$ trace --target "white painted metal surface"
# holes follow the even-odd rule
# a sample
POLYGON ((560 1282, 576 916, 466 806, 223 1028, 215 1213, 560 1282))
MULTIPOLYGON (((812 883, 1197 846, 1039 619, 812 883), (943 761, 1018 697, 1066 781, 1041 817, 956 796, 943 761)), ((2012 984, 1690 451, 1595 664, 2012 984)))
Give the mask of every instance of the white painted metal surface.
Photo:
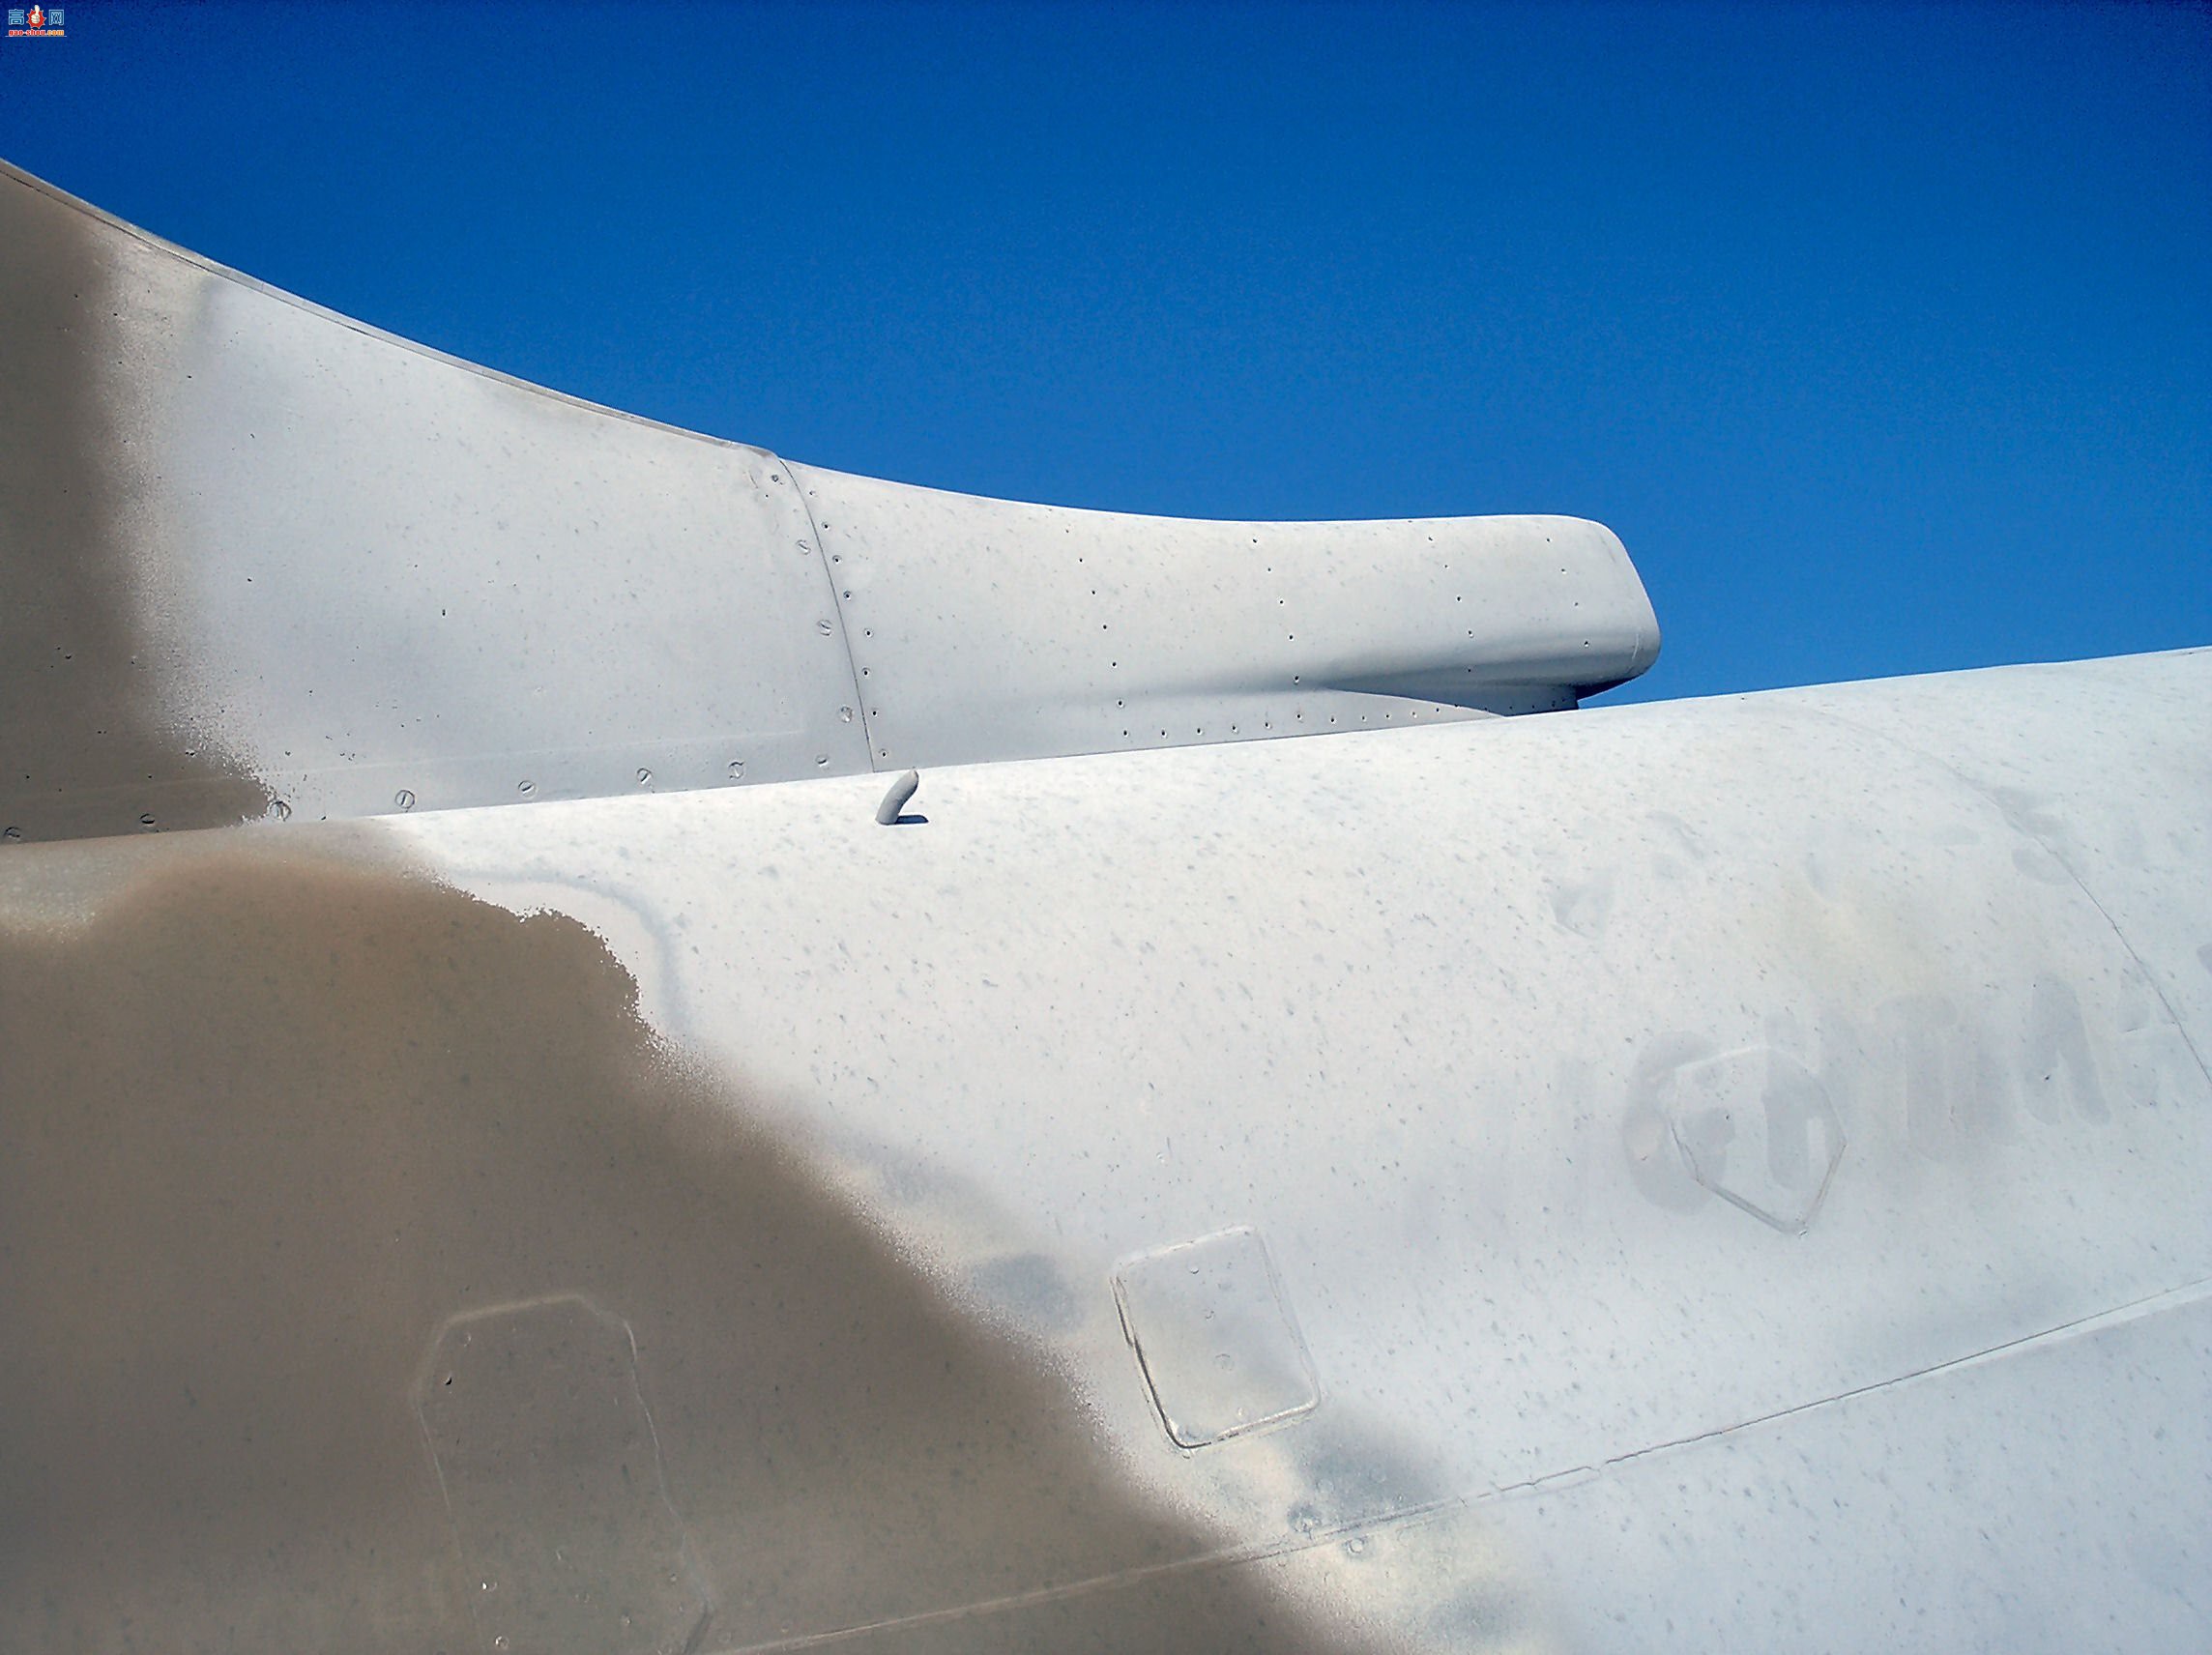
POLYGON ((1617 538, 1599 524, 1556 516, 1327 523, 1192 522, 992 501, 795 466, 837 591, 877 765, 932 765, 1285 736, 1574 707, 1577 696, 1641 674, 1656 656, 1659 635, 1645 594, 1617 538))
MULTIPOLYGON (((42 434, 11 487, 7 674, 17 706, 38 693, 79 707, 128 696, 147 703, 172 746, 245 773, 300 816, 335 816, 867 769, 834 609, 793 481, 773 455, 608 414, 393 339, 181 253, 11 173, 0 176, 10 322, 8 386, 21 428, 42 434)), ((177 827, 226 820, 198 765, 113 753, 98 725, 66 750, 10 774, 0 813, 29 833, 123 830, 144 813, 177 827)))
MULTIPOLYGON (((1285 741, 1155 734, 1146 749, 948 765, 990 732, 1023 754, 1091 745, 1103 708, 1071 546, 1155 695, 1245 695, 1204 678, 1205 629, 1234 630, 1277 552, 1317 604, 1316 672, 1337 713, 1447 706, 1376 688, 1393 590, 1428 595, 1390 648, 1425 675, 1460 647, 1427 626, 1450 585, 1398 532, 1187 527, 1236 578, 1163 598, 1170 529, 787 471, 751 493, 755 451, 702 446, 761 523, 802 498, 834 602, 849 674, 883 665, 885 706, 818 778, 675 790, 546 769, 601 797, 399 814, 112 837, 82 813, 0 857, 0 1647, 706 1650, 2191 1649, 2212 1635, 2212 651, 1285 741), (976 629, 928 595, 991 586, 1037 633, 976 629), (924 765, 919 794, 888 799, 871 766, 924 765)), ((1646 648, 1615 541, 1591 525, 1432 528, 1500 579, 1478 652, 1517 681, 1580 684, 1523 531, 1575 540, 1565 570, 1610 593, 1621 660, 1646 648)), ((226 731, 322 727, 230 655, 197 663, 218 621, 154 675, 92 696, 219 810, 322 783, 164 744, 181 682, 262 710, 226 731)), ((4 722, 73 763, 78 703, 29 697, 4 722)), ((555 402, 545 417, 622 475, 620 422, 555 402)), ((657 602, 681 536, 673 516, 636 542, 636 589, 657 602)), ((95 579, 30 571, 75 603, 132 587, 86 535, 95 579)), ((583 620, 554 618, 542 648, 606 668, 583 620)), ((766 683, 814 732, 809 668, 766 683)), ((260 550, 232 572, 285 567, 275 500, 260 550)), ((244 385, 252 351, 210 348, 213 378, 244 385)), ((634 458, 695 440, 638 425, 634 458)), ((281 628, 241 648, 320 655, 281 628)), ((467 676, 458 633, 424 670, 467 676)), ((212 447, 191 476, 241 480, 212 447)), ((387 662, 346 682, 413 685, 387 662)))
POLYGON ((0 167, 0 281, 8 305, 0 392, 11 427, 40 433, 8 459, 0 648, 4 730, 23 760, 0 775, 0 825, 33 836, 218 825, 265 810, 318 819, 787 779, 886 768, 1226 740, 1557 708, 1649 666, 1659 639, 1642 585, 1611 532, 1577 520, 1535 517, 1300 525, 1198 523, 1000 503, 791 466, 772 454, 601 410, 392 338, 160 243, 14 171, 0 167))

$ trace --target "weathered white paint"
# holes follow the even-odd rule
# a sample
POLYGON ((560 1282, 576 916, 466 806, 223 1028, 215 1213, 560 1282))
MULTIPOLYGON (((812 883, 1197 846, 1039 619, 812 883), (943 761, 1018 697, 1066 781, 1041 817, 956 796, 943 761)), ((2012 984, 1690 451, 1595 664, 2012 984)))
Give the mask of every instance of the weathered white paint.
POLYGON ((3 716, 49 844, 0 845, 0 1641, 15 1647, 888 1649, 2191 1646, 2212 1635, 2212 652, 1518 718, 1436 721, 1557 700, 1645 664, 1657 635, 1617 540, 1564 518, 1292 526, 1178 524, 979 501, 832 475, 588 409, 370 334, 139 238, 10 173, 0 202, 79 277, 88 337, 133 342, 115 362, 0 328, 69 413, 69 488, 7 500, 21 697, 3 716), (278 823, 115 838, 155 798, 228 821, 241 798, 282 802, 278 823), (885 809, 883 769, 914 767, 920 792, 885 809))
POLYGON ((33 761, 0 772, 0 824, 36 837, 237 821, 236 798, 198 784, 211 761, 253 781, 278 815, 330 818, 769 781, 926 764, 1233 740, 1554 709, 1645 669, 1659 647, 1648 600, 1617 539, 1599 525, 1545 516, 1287 525, 1191 522, 1016 505, 794 467, 771 453, 623 416, 480 369, 355 323, 182 251, 0 166, 0 247, 12 314, 0 346, 11 396, 75 476, 26 474, 13 521, 0 518, 12 576, 58 562, 74 587, 60 599, 33 583, 0 613, 0 727, 33 761), (111 694, 147 700, 179 752, 110 751, 97 729, 61 755, 32 750, 34 687, 87 705, 111 694))

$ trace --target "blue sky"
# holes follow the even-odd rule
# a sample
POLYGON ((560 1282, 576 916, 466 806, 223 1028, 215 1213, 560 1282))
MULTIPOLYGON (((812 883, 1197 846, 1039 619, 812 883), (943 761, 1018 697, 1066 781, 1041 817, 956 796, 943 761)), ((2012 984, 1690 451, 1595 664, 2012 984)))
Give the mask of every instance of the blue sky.
POLYGON ((1631 699, 2212 643, 2212 11, 2200 7, 852 7, 129 6, 65 0, 65 41, 0 40, 0 155, 162 236, 373 324, 585 397, 842 469, 1022 499, 1215 517, 1345 517, 1546 510, 1598 517, 1622 534, 1654 597, 1668 648, 1631 699))

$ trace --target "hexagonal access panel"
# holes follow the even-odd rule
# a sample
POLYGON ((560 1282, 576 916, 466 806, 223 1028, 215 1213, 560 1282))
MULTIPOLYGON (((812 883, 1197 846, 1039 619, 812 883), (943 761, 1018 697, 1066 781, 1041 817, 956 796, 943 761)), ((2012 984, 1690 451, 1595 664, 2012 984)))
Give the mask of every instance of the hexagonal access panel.
POLYGON ((1318 1382, 1264 1242, 1253 1229, 1240 1227, 1127 1259, 1115 1268, 1114 1282, 1122 1322, 1164 1427, 1178 1446, 1194 1450, 1235 1436, 1299 1418, 1319 1405, 1318 1382))
POLYGON ((1847 1146, 1840 1117, 1820 1081, 1785 1053, 1768 1047, 1752 1047, 1685 1064, 1675 1074, 1670 1113, 1674 1138, 1694 1178, 1708 1190, 1786 1234, 1804 1234, 1820 1206, 1847 1146))
POLYGON ((633 1343, 626 1324, 572 1294, 457 1316, 443 1328, 419 1383, 417 1399, 468 1575, 481 1648, 495 1655, 672 1655, 690 1646, 708 1617, 710 1605, 685 1553, 683 1530, 666 1495, 654 1430, 636 1382, 633 1343))

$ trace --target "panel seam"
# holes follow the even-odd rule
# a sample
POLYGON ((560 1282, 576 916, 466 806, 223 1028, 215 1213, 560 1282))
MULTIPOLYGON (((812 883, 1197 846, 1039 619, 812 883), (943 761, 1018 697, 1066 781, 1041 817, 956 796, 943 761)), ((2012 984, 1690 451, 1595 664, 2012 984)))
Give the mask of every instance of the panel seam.
POLYGON ((838 637, 843 646, 853 689, 855 712, 861 726, 869 772, 879 772, 878 749, 857 657, 836 578, 833 574, 818 519, 807 498, 808 491, 801 480, 800 468, 779 457, 771 455, 790 479, 805 521, 818 565, 826 584, 838 637))

